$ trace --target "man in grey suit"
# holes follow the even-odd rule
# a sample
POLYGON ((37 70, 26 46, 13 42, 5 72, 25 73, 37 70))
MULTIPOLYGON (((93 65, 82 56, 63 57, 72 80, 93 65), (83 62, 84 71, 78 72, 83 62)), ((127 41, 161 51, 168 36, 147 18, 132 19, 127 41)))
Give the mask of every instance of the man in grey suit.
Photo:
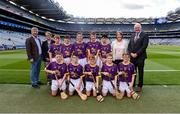
POLYGON ((31 37, 27 38, 26 41, 26 50, 29 62, 31 63, 31 66, 30 77, 33 89, 34 88, 40 88, 40 86, 39 86, 41 83, 39 78, 41 65, 41 53, 42 55, 41 43, 40 39, 38 37, 38 28, 34 27, 31 30, 31 37))
MULTIPOLYGON (((147 57, 146 49, 148 46, 149 40, 148 35, 143 32, 142 31, 142 27, 140 23, 136 23, 134 26, 134 29, 135 33, 133 33, 130 39, 130 41, 128 45, 128 51, 130 55, 131 61, 135 66, 136 72, 138 68, 138 74, 139 78, 138 87, 136 90, 137 91, 142 91, 143 84, 144 70, 144 66, 145 60, 147 57)), ((135 84, 136 80, 136 76, 135 75, 134 88, 136 84, 136 82, 135 84)))

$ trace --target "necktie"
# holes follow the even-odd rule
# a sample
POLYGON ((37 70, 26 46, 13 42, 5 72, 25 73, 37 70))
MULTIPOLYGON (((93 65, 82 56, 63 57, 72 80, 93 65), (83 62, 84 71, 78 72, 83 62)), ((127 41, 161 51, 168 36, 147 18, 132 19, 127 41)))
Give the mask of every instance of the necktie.
POLYGON ((137 41, 139 37, 139 33, 136 33, 135 36, 134 41, 136 44, 136 40, 137 41))

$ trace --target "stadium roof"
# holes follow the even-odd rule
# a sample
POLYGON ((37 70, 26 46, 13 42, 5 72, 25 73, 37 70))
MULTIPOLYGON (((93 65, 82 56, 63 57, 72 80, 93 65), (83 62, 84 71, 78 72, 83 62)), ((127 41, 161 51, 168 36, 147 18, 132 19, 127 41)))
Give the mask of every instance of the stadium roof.
POLYGON ((63 9, 59 4, 60 3, 53 1, 55 0, 9 0, 7 1, 11 1, 20 6, 21 6, 22 9, 26 9, 33 13, 35 13, 37 15, 47 18, 57 20, 61 20, 69 17, 63 9))
POLYGON ((148 18, 150 17, 155 18, 164 17, 166 16, 168 11, 173 10, 180 6, 180 0, 134 0, 136 1, 132 0, 55 0, 60 3, 63 8, 69 13, 67 14, 71 14, 75 17, 94 18, 139 18, 148 18))
MULTIPOLYGON (((21 8, 35 14, 35 15, 39 16, 44 19, 47 19, 60 22, 72 23, 83 24, 133 24, 137 22, 141 22, 143 24, 151 24, 155 23, 155 18, 93 18, 77 17, 73 17, 73 15, 69 15, 65 13, 67 12, 58 4, 60 3, 56 1, 58 0, 8 0, 6 1, 10 1, 16 4, 21 8)), ((158 20, 160 23, 167 22, 180 22, 180 7, 174 11, 170 11, 167 15, 166 17, 162 17, 162 19, 158 20)))
POLYGON ((180 7, 178 8, 174 11, 172 11, 168 12, 168 13, 167 17, 166 17, 168 21, 178 22, 176 21, 180 22, 180 7))

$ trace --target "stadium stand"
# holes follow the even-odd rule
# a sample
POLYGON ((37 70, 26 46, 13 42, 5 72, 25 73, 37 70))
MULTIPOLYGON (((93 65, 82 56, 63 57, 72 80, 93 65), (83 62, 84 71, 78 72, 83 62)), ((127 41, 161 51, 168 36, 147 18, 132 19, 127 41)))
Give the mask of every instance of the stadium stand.
POLYGON ((33 2, 35 0, 28 1, 30 0, 25 0, 21 1, 17 0, 0 0, 0 27, 1 25, 0 34, 0 46, 5 45, 11 47, 15 44, 17 48, 23 48, 25 40, 30 34, 30 29, 34 26, 38 28, 40 36, 43 40, 45 31, 50 31, 53 33, 59 34, 63 37, 65 35, 70 35, 73 42, 77 32, 83 32, 84 38, 88 41, 89 36, 89 32, 94 31, 97 33, 97 37, 100 38, 102 34, 107 34, 112 41, 115 37, 115 31, 122 31, 125 39, 129 39, 130 35, 133 31, 133 27, 134 23, 138 22, 142 23, 143 29, 149 35, 150 39, 150 44, 155 45, 159 44, 162 45, 180 45, 180 8, 178 8, 173 12, 168 12, 167 17, 152 19, 154 18, 76 18, 70 15, 66 14, 62 7, 60 5, 56 6, 54 0, 45 0, 49 2, 44 2, 44 6, 37 6, 37 3, 33 2), (57 11, 59 15, 55 14, 53 15, 51 11, 47 11, 50 7, 53 11, 57 11), (44 11, 37 10, 42 8, 46 10, 44 11), (34 4, 32 5, 22 5, 26 3, 27 4, 34 4), (27 7, 32 6, 34 7, 27 7), (30 10, 35 9, 32 11, 30 10))
MULTIPOLYGON (((25 48, 25 42, 26 38, 30 37, 31 34, 29 33, 25 33, 12 31, 6 30, 0 30, 0 44, 1 46, 5 45, 6 48, 4 49, 13 49, 13 47, 18 48, 25 48)), ((44 38, 44 37, 40 35, 39 37, 42 39, 43 42, 44 38)))

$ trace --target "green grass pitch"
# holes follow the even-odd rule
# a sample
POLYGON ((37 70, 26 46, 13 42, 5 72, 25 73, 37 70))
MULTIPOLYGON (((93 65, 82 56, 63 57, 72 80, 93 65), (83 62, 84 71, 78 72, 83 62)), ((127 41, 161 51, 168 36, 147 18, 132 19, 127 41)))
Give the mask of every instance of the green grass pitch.
MULTIPOLYGON (((143 112, 141 113, 150 112, 150 113, 157 112, 170 112, 168 113, 176 112, 180 112, 180 96, 179 98, 180 90, 180 46, 149 46, 147 50, 148 54, 148 59, 146 60, 144 82, 145 80, 145 86, 140 100, 136 101, 126 98, 121 101, 117 101, 112 96, 108 96, 103 103, 99 103, 92 97, 88 98, 88 100, 83 103, 77 95, 70 98, 66 100, 62 100, 58 97, 50 97, 50 88, 45 85, 41 86, 41 89, 37 90, 31 88, 29 74, 30 64, 28 63, 25 50, 7 51, 0 51, 0 112, 54 112, 73 113, 73 112, 77 113, 90 112, 88 113, 97 112, 107 113, 114 112, 114 113, 121 112, 143 112)), ((46 84, 46 77, 44 71, 44 64, 42 63, 41 79, 44 84, 46 84)))

